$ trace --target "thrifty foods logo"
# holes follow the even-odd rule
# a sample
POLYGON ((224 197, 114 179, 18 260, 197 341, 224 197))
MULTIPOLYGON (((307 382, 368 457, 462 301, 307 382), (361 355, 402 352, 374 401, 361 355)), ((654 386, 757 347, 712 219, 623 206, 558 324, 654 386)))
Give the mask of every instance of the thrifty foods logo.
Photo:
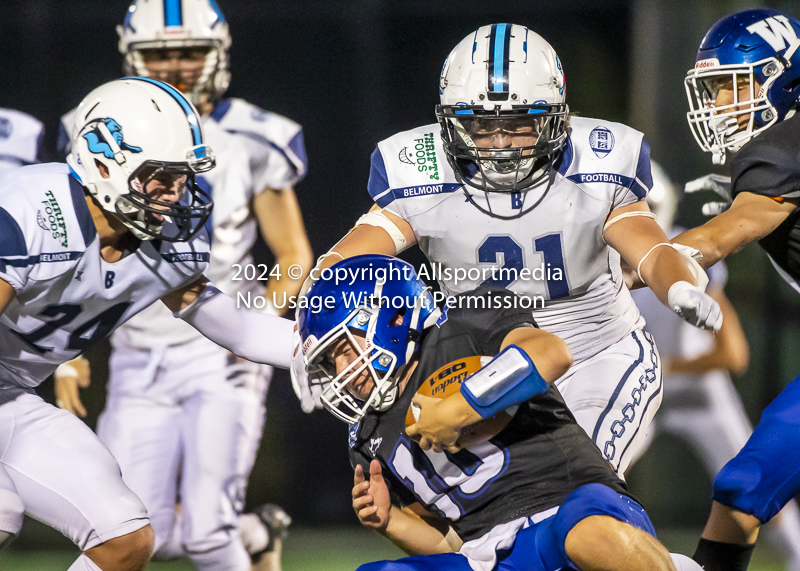
POLYGON ((591 131, 589 138, 590 146, 592 150, 598 158, 603 158, 609 154, 613 149, 615 140, 612 132, 608 129, 602 126, 599 126, 591 131))
POLYGON ((46 199, 42 201, 44 208, 46 222, 53 238, 60 243, 62 247, 67 247, 68 243, 68 239, 66 225, 64 220, 62 211, 58 202, 52 191, 49 190, 45 193, 46 199))
POLYGON ((433 133, 426 133, 420 138, 414 139, 415 143, 414 157, 417 165, 418 172, 426 172, 431 180, 440 180, 438 164, 435 148, 435 141, 433 133))

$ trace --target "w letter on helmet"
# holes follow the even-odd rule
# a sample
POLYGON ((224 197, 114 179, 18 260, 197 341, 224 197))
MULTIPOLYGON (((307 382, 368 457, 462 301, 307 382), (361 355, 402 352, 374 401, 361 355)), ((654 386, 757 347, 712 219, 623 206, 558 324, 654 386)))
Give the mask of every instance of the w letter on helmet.
POLYGON ((777 15, 747 26, 747 30, 760 36, 777 52, 781 51, 785 49, 798 39, 796 34, 793 28, 785 16, 777 15))

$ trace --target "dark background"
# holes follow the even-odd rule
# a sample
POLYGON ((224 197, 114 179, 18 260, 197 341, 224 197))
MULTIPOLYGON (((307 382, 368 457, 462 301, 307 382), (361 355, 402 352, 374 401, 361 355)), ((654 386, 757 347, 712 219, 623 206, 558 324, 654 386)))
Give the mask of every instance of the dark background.
MULTIPOLYGON (((685 122, 686 102, 682 80, 704 33, 723 14, 760 5, 754 2, 667 0, 513 0, 473 1, 417 0, 272 0, 268 1, 218 0, 234 36, 231 54, 233 81, 228 93, 302 123, 310 162, 309 176, 296 188, 315 255, 325 252, 371 204, 366 188, 370 154, 378 141, 399 131, 434 122, 438 77, 443 61, 455 44, 479 26, 496 22, 525 24, 551 42, 564 64, 569 107, 580 115, 624 122, 645 132, 655 157, 679 184, 710 171, 710 156, 700 153, 685 122)), ((46 122, 48 147, 54 159, 58 119, 93 88, 122 74, 115 26, 122 22, 128 3, 124 0, 1 0, 0 5, 0 105, 25 111, 46 122)), ((356 523, 350 508, 351 474, 346 453, 346 426, 322 411, 303 416, 292 394, 286 373, 277 373, 269 394, 267 428, 248 493, 248 506, 270 501, 282 504, 302 525, 356 523)), ((730 260, 731 275, 729 293, 739 311, 753 349, 750 372, 737 381, 752 419, 800 369, 798 299, 754 246, 730 260)), ((664 437, 630 472, 629 481, 658 525, 703 524, 709 505, 709 477, 680 441, 664 437)), ((104 403, 107 347, 100 347, 89 354, 94 366, 93 386, 84 395, 92 427, 104 403)), ((683 208, 685 222, 698 222, 699 200, 683 208)), ((799 16, 796 1, 771 4, 799 16)), ((42 395, 53 395, 51 386, 43 385, 42 395)))

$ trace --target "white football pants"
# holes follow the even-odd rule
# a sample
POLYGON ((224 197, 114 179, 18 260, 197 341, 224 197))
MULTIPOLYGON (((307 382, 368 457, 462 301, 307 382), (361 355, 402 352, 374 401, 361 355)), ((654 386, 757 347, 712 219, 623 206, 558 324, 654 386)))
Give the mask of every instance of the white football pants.
POLYGON ((637 453, 645 438, 646 431, 660 405, 662 397, 662 381, 659 355, 651 335, 639 329, 595 355, 575 365, 555 383, 578 423, 588 434, 621 477, 637 453))
POLYGON ((146 526, 149 522, 143 503, 123 482, 117 462, 89 428, 74 415, 44 402, 40 397, 20 390, 0 389, 0 487, 0 529, 17 535, 21 521, 19 508, 23 506, 26 514, 56 529, 68 537, 83 551, 146 526))
POLYGON ((155 534, 155 554, 169 556, 169 545, 175 543, 176 504, 180 503, 182 513, 179 545, 199 570, 249 570, 250 563, 238 532, 238 519, 243 509, 247 480, 256 455, 265 420, 265 399, 271 368, 241 360, 205 338, 182 345, 148 351, 116 347, 111 357, 108 403, 98 422, 98 436, 119 461, 124 481, 137 493, 146 506, 155 534))

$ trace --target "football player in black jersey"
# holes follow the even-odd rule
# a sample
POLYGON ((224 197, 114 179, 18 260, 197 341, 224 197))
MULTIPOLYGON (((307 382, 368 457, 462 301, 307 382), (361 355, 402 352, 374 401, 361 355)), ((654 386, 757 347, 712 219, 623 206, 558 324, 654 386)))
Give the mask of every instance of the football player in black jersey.
POLYGON ((526 300, 505 289, 483 287, 451 299, 442 311, 408 263, 382 255, 362 255, 343 260, 322 274, 307 293, 308 306, 298 316, 304 363, 310 377, 322 385, 322 403, 333 415, 350 423, 349 446, 354 470, 353 506, 361 523, 386 536, 411 556, 397 562, 385 561, 363 565, 360 571, 421 570, 456 571, 594 569, 666 570, 699 568, 685 556, 671 556, 657 540, 648 516, 572 416, 552 382, 570 368, 572 357, 564 341, 537 328, 526 300))
MULTIPOLYGON (((706 268, 757 239, 779 272, 797 289, 800 281, 800 129, 800 116, 795 116, 800 104, 800 20, 771 9, 747 10, 721 19, 709 30, 701 44, 694 69, 687 74, 686 84, 691 110, 687 116, 700 147, 714 154, 714 163, 723 164, 728 154, 732 154, 731 164, 730 207, 704 225, 678 236, 674 241, 697 249, 704 255, 700 263, 706 268)), ((708 571, 739 571, 747 568, 760 525, 770 520, 800 490, 800 376, 769 405, 744 449, 721 470, 714 482, 712 512, 694 558, 708 571)))

